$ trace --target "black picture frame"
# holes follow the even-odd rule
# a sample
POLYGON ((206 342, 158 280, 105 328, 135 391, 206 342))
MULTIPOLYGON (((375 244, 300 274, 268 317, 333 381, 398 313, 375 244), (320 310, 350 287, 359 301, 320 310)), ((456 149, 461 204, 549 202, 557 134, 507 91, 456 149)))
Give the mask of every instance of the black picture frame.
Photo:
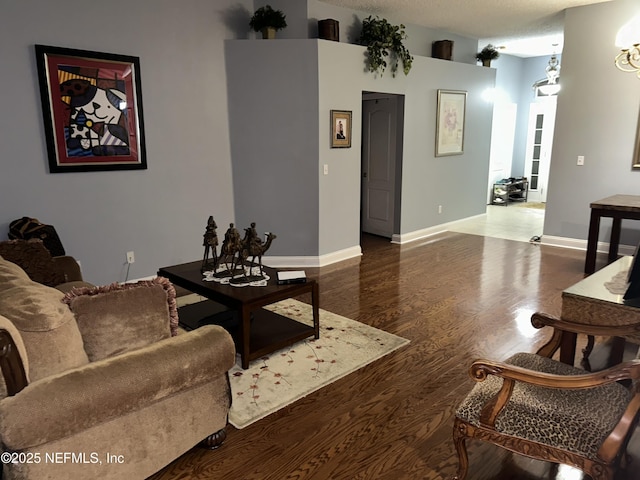
POLYGON ((49 167, 50 173, 147 169, 139 57, 43 45, 35 45, 36 58, 49 167))

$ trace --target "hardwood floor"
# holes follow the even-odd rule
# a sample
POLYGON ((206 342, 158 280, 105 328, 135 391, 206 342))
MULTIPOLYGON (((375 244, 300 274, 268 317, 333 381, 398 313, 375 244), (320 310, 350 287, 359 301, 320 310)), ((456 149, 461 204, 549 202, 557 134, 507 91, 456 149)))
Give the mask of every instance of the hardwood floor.
MULTIPOLYGON (((316 270, 307 269, 307 274, 320 280, 320 307, 407 338, 411 344, 240 431, 228 425, 228 437, 222 448, 214 452, 195 448, 151 478, 155 479, 232 479, 236 480, 333 479, 446 479, 456 473, 457 459, 451 438, 453 411, 474 384, 467 374, 468 365, 476 358, 503 359, 518 351, 535 351, 550 333, 533 329, 528 321, 535 310, 559 315, 562 290, 583 279, 584 252, 460 233, 446 233, 399 247, 374 236, 363 237, 363 258, 316 270)), ((527 480, 550 479, 582 480, 580 472, 504 452, 496 447, 471 441, 469 445, 470 480, 509 479, 527 480)), ((640 446, 635 435, 629 452, 638 459, 640 446)), ((640 477, 624 474, 622 480, 640 477)))

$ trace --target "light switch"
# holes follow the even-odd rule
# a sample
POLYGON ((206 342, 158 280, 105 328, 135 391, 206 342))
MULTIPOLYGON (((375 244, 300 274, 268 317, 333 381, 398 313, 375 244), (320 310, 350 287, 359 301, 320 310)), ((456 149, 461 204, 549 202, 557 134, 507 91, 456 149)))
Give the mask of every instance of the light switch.
POLYGON ((577 159, 577 165, 581 166, 584 165, 585 156, 578 156, 577 159))
POLYGON ((324 175, 328 175, 329 172, 329 168, 328 164, 324 164, 324 175))

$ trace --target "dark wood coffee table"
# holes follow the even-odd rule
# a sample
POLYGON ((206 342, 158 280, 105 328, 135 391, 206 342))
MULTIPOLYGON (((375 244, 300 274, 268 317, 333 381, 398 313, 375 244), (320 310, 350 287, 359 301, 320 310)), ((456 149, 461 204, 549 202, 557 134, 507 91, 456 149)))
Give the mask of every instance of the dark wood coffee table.
POLYGON ((305 283, 277 285, 277 270, 264 266, 265 273, 270 277, 267 286, 261 287, 248 286, 237 287, 212 281, 204 281, 200 271, 201 261, 188 263, 160 268, 157 274, 168 279, 174 284, 238 312, 239 320, 239 332, 234 337, 236 347, 241 354, 242 368, 247 369, 250 361, 311 336, 319 339, 319 295, 317 281, 310 279, 305 283), (305 294, 311 294, 313 317, 313 327, 264 309, 262 307, 290 298, 305 294))

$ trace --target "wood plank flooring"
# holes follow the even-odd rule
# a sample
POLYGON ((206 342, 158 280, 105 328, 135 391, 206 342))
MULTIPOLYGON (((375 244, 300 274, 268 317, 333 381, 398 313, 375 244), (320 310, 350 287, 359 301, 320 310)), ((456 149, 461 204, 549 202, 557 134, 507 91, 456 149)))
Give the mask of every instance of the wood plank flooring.
MULTIPOLYGON (((474 384, 467 374, 468 365, 476 358, 504 359, 517 351, 536 351, 550 332, 532 329, 529 319, 535 310, 559 315, 562 290, 583 279, 584 252, 460 233, 446 233, 402 246, 389 244, 389 240, 366 235, 362 242, 364 254, 361 259, 314 270, 309 268, 306 273, 320 281, 320 307, 410 339, 411 344, 240 431, 229 425, 227 442, 217 452, 195 448, 150 478, 154 479, 314 480, 381 479, 448 479, 456 472, 457 459, 451 438, 453 411, 474 384)), ((494 480, 583 479, 577 471, 509 454, 498 448, 473 441, 469 442, 470 480, 494 480)), ((640 462, 640 443, 635 435, 629 452, 640 462)), ((629 472, 619 479, 640 478, 629 472)))

